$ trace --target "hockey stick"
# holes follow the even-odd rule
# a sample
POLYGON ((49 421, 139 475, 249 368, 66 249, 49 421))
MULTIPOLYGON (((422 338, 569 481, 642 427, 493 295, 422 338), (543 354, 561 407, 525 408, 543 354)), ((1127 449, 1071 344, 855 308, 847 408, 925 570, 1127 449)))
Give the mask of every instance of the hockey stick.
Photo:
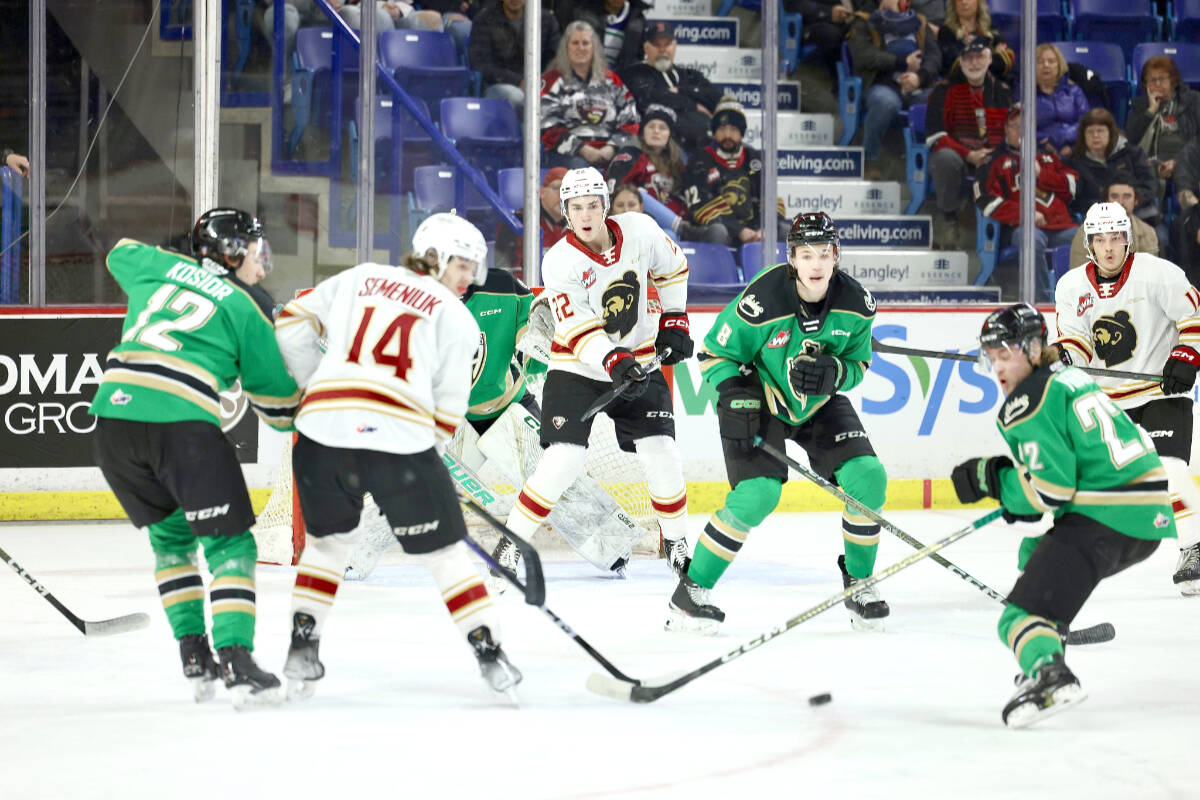
POLYGON ((615 680, 611 677, 595 673, 587 681, 587 689, 603 696, 640 703, 648 703, 676 690, 715 669, 747 653, 846 600, 852 593, 876 584, 1001 517, 1002 510, 996 509, 961 529, 915 552, 898 562, 862 580, 727 653, 679 677, 661 679, 657 681, 615 680))
MULTIPOLYGON (((500 565, 477 543, 468 536, 465 540, 469 547, 482 557, 489 566, 524 593, 528 604, 537 606, 539 610, 548 616, 559 629, 573 640, 613 677, 609 679, 637 684, 636 680, 631 678, 610 662, 581 636, 545 605, 545 588, 539 559, 535 550, 514 533, 504 524, 472 500, 467 497, 466 504, 501 534, 517 544, 526 559, 526 548, 532 553, 537 565, 537 579, 541 582, 539 587, 525 585, 511 572, 500 565)), ((530 565, 527 564, 526 579, 532 584, 530 565)))
MULTIPOLYGON (((756 444, 766 453, 799 473, 852 507, 858 513, 871 519, 912 547, 919 549, 924 548, 923 544, 830 482, 793 459, 760 437, 756 437, 756 444)), ((1088 628, 1069 632, 1066 637, 1067 644, 1076 645, 1091 644, 1109 641, 1115 636, 1115 630, 1110 623, 1103 623, 1088 628)), ((932 554, 931 560, 954 573, 983 592, 989 597, 1002 603, 1007 603, 1006 597, 940 555, 932 554)))
MULTIPOLYGON (((582 415, 581 420, 586 422, 603 410, 614 401, 631 385, 636 381, 628 379, 603 394, 582 415)), ((662 360, 672 352, 670 347, 665 347, 662 352, 658 354, 645 365, 644 369, 647 375, 660 364, 662 360)))
MULTIPOLYGON (((872 343, 872 348, 874 352, 950 360, 974 362, 979 361, 977 356, 952 352, 928 350, 885 344, 873 338, 872 343)), ((1076 368, 1090 375, 1101 377, 1108 377, 1126 380, 1138 380, 1158 382, 1162 382, 1162 376, 1148 373, 1119 371, 1093 367, 1076 366, 1076 368)))
POLYGON ((106 620, 92 621, 83 620, 72 612, 50 593, 48 589, 0 548, 0 558, 53 606, 85 636, 98 636, 113 635, 148 627, 150 619, 146 613, 136 613, 106 620))

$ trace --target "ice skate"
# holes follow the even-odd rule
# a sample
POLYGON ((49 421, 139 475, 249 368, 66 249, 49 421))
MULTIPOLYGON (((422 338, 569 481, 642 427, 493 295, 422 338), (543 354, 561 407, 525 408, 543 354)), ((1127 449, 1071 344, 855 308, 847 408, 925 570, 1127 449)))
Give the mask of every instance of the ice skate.
MULTIPOLYGON (((491 555, 493 560, 512 576, 516 577, 521 556, 520 551, 515 544, 502 534, 491 555)), ((490 595, 502 595, 509 588, 509 581, 493 568, 489 570, 490 576, 485 583, 490 595)))
POLYGON ((491 689, 507 696, 516 704, 515 686, 519 684, 523 677, 520 671, 510 663, 501 646, 493 641, 490 629, 486 626, 479 626, 470 632, 467 637, 479 663, 482 677, 491 689))
POLYGON ((218 667, 211 650, 207 634, 194 634, 181 637, 179 643, 184 675, 191 685, 194 699, 197 703, 205 702, 213 698, 216 688, 216 682, 219 677, 218 667))
POLYGON ((1173 581, 1184 596, 1200 596, 1200 542, 1189 547, 1181 549, 1176 571, 1173 576, 1173 581))
POLYGON ((315 689, 315 682, 324 676, 325 670, 318 657, 319 639, 312 636, 315 621, 310 615, 299 612, 294 614, 292 638, 283 672, 288 681, 286 695, 288 699, 310 697, 315 689))
POLYGON ((276 676, 261 669, 255 662, 249 649, 243 645, 232 645, 218 650, 222 674, 226 688, 232 695, 234 708, 239 710, 245 707, 277 704, 281 701, 280 682, 276 676))
MULTIPOLYGON (((880 632, 884 630, 883 619, 890 615, 890 609, 886 602, 882 600, 874 585, 857 588, 844 603, 850 614, 852 628, 857 631, 880 632)), ((844 588, 850 588, 860 583, 860 579, 850 576, 845 567, 845 555, 838 557, 838 566, 842 576, 844 588)))
POLYGON ((711 590, 697 584, 685 574, 680 577, 679 582, 669 602, 669 615, 664 628, 669 631, 689 632, 701 635, 712 635, 716 633, 720 624, 725 618, 725 613, 711 603, 711 590))
POLYGON ((1033 678, 1026 678, 1019 683, 1017 691, 1002 710, 1002 720, 1008 728, 1023 728, 1061 711, 1084 700, 1087 695, 1074 675, 1059 655, 1053 660, 1039 667, 1033 678))
POLYGON ((617 576, 622 579, 626 579, 627 577, 628 558, 622 557, 616 560, 609 569, 617 576))
POLYGON ((678 539, 670 539, 662 536, 662 545, 665 557, 671 570, 679 578, 686 576, 692 559, 688 556, 689 546, 685 536, 678 539))

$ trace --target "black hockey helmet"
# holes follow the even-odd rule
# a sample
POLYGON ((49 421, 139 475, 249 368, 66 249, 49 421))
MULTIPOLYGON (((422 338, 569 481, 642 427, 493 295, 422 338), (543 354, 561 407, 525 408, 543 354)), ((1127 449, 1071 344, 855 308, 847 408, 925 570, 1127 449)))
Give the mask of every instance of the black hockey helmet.
POLYGON ((787 250, 789 263, 795 247, 799 245, 810 245, 816 248, 826 245, 833 245, 836 266, 840 261, 840 237, 835 224, 826 212, 801 212, 794 218, 787 237, 787 250))
POLYGON ((980 335, 980 360, 987 364, 986 348, 1017 348, 1032 360, 1029 350, 1029 343, 1035 339, 1045 348, 1047 341, 1047 326, 1044 318, 1038 310, 1029 304, 1022 302, 992 312, 984 321, 980 335))
POLYGON ((221 266, 227 266, 224 257, 234 260, 234 268, 246 253, 249 243, 259 242, 259 256, 265 271, 269 271, 271 263, 262 225, 253 215, 240 210, 228 207, 211 209, 202 214, 195 224, 192 234, 192 254, 198 258, 209 258, 221 266))

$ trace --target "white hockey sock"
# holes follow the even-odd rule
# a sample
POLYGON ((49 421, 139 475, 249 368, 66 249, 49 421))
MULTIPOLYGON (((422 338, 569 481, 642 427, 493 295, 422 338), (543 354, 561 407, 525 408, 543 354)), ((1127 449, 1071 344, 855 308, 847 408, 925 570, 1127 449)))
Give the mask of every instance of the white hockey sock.
POLYGON ((577 445, 563 444, 552 444, 544 453, 535 471, 526 481, 505 523, 517 534, 527 539, 531 538, 549 514, 563 493, 573 483, 583 470, 586 457, 586 448, 577 445))
POLYGON ((1180 547, 1184 549, 1200 542, 1200 491, 1193 480, 1188 464, 1181 459, 1172 457, 1162 457, 1162 462, 1167 473, 1180 547))
POLYGON ((638 455, 642 459, 648 479, 648 490, 652 508, 660 523, 663 536, 668 539, 687 538, 687 509, 686 486, 683 475, 681 457, 674 438, 666 436, 654 436, 637 440, 635 444, 638 455))
POLYGON ((476 570, 469 557, 466 545, 460 541, 451 545, 416 558, 433 576, 452 619, 464 637, 480 625, 486 625, 491 632, 493 641, 500 643, 500 623, 482 577, 476 570))
POLYGON ((353 532, 318 537, 308 536, 302 556, 298 566, 292 595, 291 618, 297 613, 309 614, 314 620, 313 638, 320 638, 324 621, 331 609, 337 592, 342 580, 353 541, 353 532))

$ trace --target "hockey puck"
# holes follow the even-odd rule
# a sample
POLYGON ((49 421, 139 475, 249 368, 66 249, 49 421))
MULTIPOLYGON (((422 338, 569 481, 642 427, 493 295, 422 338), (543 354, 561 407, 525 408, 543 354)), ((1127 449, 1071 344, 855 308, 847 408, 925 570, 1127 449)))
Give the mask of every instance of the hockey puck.
POLYGON ((827 693, 814 695, 809 697, 808 702, 810 706, 819 706, 831 702, 832 698, 831 694, 827 693))

